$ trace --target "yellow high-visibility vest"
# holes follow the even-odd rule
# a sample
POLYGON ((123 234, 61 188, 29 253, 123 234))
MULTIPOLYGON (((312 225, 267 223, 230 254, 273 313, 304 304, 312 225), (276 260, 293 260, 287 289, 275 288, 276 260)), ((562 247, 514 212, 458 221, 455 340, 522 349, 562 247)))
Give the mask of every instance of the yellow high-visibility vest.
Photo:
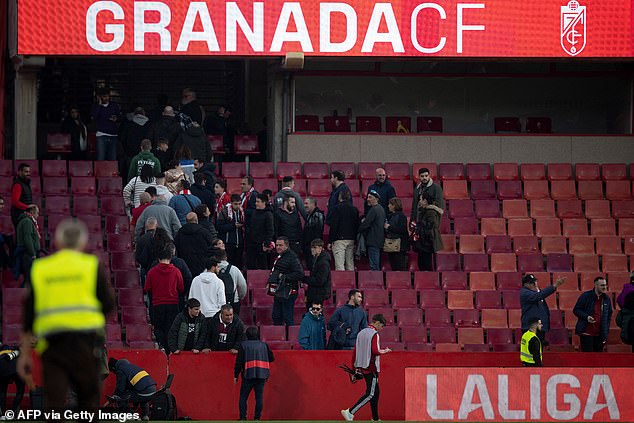
MULTIPOLYGON (((522 336, 520 346, 520 358, 523 363, 532 364, 536 364, 532 354, 529 351, 528 346, 531 339, 537 337, 537 335, 529 330, 525 332, 522 336)), ((540 361, 542 357, 542 347, 540 340, 540 361)))
POLYGON ((105 318, 102 312, 102 306, 96 295, 96 290, 99 261, 96 256, 70 250, 62 250, 52 255, 36 260, 33 264, 31 272, 35 316, 33 326, 34 335, 41 339, 57 333, 70 332, 87 332, 103 330, 105 323, 105 318))

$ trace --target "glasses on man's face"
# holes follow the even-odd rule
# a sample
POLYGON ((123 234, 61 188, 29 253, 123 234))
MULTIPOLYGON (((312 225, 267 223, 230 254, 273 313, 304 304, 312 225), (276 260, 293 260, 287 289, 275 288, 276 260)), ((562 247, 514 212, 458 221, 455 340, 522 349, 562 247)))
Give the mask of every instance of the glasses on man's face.
POLYGON ((322 311, 322 308, 320 307, 312 307, 311 309, 312 311, 316 311, 318 312, 322 311))

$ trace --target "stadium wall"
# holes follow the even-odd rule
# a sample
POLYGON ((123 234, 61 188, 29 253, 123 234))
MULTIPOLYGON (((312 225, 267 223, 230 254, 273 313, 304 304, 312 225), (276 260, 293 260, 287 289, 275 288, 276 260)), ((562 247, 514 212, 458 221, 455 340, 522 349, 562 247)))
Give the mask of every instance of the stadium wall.
POLYGON ((328 133, 295 133, 288 135, 288 148, 287 161, 344 162, 378 161, 383 162, 431 162, 490 163, 499 162, 536 163, 622 163, 625 157, 634 157, 634 136, 594 136, 560 135, 537 136, 527 135, 462 135, 392 134, 388 135, 349 133, 342 134, 328 133))
MULTIPOLYGON (((340 409, 350 407, 366 388, 362 382, 351 386, 346 374, 336 367, 340 364, 351 362, 351 352, 315 351, 275 351, 276 359, 271 368, 271 377, 265 389, 263 420, 332 420, 338 418, 340 409)), ((110 350, 109 357, 125 358, 145 368, 161 387, 170 372, 175 375, 172 390, 177 400, 179 416, 188 416, 195 420, 235 420, 238 416, 237 408, 240 382, 234 386, 233 379, 234 354, 226 353, 199 354, 185 353, 168 357, 158 350, 134 351, 110 350)), ((383 358, 381 364, 381 394, 380 407, 382 420, 405 420, 405 369, 415 367, 439 368, 452 367, 518 367, 518 353, 491 353, 481 354, 459 353, 425 353, 395 352, 383 358)), ((548 367, 590 368, 600 373, 602 367, 631 367, 632 354, 609 354, 609 361, 605 354, 555 353, 546 352, 544 359, 548 367)), ((114 391, 115 379, 112 375, 106 380, 104 392, 110 394, 114 391)), ((369 406, 356 415, 358 420, 370 420, 369 406)), ((39 365, 36 360, 35 375, 39 376, 39 365)), ((456 388, 458 397, 462 392, 463 386, 456 388)), ((253 396, 250 402, 250 416, 253 409, 253 396)))

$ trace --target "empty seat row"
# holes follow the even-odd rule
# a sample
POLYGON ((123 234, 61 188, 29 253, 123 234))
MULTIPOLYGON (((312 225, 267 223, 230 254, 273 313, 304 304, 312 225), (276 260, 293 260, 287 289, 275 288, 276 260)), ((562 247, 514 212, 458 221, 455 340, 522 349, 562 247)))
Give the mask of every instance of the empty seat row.
POLYGON ((63 176, 80 177, 108 177, 119 176, 118 161, 77 161, 55 160, 17 160, 0 160, 0 176, 7 177, 14 176, 17 172, 19 166, 23 163, 30 166, 31 174, 32 178, 41 176, 46 177, 59 177, 63 176))
MULTIPOLYGON (((385 118, 385 131, 391 133, 407 133, 412 132, 412 119, 408 116, 391 116, 385 118)), ((351 132, 351 122, 349 116, 325 116, 323 120, 324 132, 351 132)), ((377 116, 357 116, 354 121, 357 132, 382 132, 383 127, 381 117, 377 116)), ((302 131, 319 132, 321 124, 317 115, 299 115, 295 117, 295 131, 301 132, 302 131)), ((416 120, 418 132, 443 132, 443 119, 440 117, 428 117, 418 116, 416 120)))

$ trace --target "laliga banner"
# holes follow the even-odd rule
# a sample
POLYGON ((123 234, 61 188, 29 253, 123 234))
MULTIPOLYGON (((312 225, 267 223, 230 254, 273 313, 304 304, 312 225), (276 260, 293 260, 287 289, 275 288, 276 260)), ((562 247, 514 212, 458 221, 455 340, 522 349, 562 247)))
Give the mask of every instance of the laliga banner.
POLYGON ((188 0, 18 0, 18 52, 25 55, 194 55, 281 56, 288 52, 301 52, 313 56, 490 57, 633 57, 631 0, 393 0, 389 1, 341 0, 192 1, 188 0))
POLYGON ((405 368, 405 415, 407 421, 501 421, 595 421, 600 422, 619 421, 634 422, 634 411, 632 400, 634 396, 634 368, 435 368, 405 368))

